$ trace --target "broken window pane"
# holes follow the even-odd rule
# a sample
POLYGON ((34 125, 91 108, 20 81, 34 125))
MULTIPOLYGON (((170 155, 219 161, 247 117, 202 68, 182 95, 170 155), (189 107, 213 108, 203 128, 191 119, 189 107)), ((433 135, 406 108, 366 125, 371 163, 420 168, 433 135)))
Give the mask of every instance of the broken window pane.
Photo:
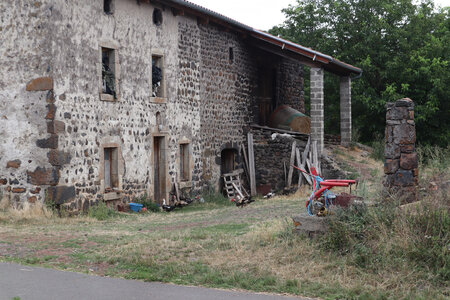
POLYGON ((102 48, 102 92, 105 94, 113 95, 116 100, 116 96, 115 75, 115 56, 114 49, 102 48))
POLYGON ((163 88, 163 60, 161 56, 152 56, 152 97, 164 97, 163 88))

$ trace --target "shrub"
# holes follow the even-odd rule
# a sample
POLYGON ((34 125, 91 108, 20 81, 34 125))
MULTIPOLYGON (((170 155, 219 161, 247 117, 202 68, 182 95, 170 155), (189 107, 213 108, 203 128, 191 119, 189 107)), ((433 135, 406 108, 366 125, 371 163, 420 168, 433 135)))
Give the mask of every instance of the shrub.
POLYGON ((101 221, 113 218, 118 216, 118 212, 113 209, 109 207, 103 202, 99 202, 98 204, 93 206, 89 207, 88 214, 89 217, 94 218, 100 221, 101 221))

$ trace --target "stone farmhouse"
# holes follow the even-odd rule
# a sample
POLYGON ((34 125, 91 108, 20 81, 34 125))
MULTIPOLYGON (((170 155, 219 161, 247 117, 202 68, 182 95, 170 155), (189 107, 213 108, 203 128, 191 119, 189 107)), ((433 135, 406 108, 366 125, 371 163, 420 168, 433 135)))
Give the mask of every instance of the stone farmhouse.
MULTIPOLYGON (((263 139, 268 130, 270 116, 278 106, 285 104, 305 114, 303 87, 304 65, 311 67, 311 138, 322 150, 324 137, 323 118, 323 78, 325 70, 341 77, 341 143, 349 144, 351 136, 351 77, 363 73, 360 69, 337 60, 330 56, 257 30, 187 1, 177 0, 5 0, 0 2, 0 63, 2 71, 0 77, 0 194, 10 200, 13 205, 48 200, 73 210, 83 209, 99 200, 125 202, 145 193, 158 202, 167 197, 175 181, 183 189, 194 192, 209 186, 219 190, 221 173, 237 168, 242 162, 240 145, 246 143, 247 132, 254 130, 263 139)), ((284 168, 276 154, 262 148, 262 153, 255 155, 257 168, 266 178, 264 155, 279 169, 284 168)))

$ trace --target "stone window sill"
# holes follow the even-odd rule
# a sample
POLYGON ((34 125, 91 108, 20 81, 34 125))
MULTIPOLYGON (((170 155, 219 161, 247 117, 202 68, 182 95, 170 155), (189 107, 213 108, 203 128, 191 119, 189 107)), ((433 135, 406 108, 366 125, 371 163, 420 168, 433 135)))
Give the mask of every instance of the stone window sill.
POLYGON ((162 104, 166 104, 166 98, 162 97, 150 97, 150 102, 153 103, 162 104))
POLYGON ((121 193, 118 191, 114 191, 110 192, 105 192, 103 197, 105 201, 116 200, 121 198, 121 193))
POLYGON ((188 188, 192 187, 192 181, 182 181, 179 183, 179 187, 182 189, 184 188, 188 188))
POLYGON ((116 99, 115 99, 113 95, 109 94, 107 94, 101 93, 100 96, 100 100, 103 101, 114 102, 118 100, 116 99))

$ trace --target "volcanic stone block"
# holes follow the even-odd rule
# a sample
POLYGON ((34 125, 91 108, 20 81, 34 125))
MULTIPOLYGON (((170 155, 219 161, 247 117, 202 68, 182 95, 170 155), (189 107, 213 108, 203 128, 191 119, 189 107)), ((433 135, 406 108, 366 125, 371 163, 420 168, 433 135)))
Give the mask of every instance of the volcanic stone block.
POLYGON ((400 154, 401 154, 400 150, 400 146, 393 143, 387 143, 385 147, 385 157, 388 159, 393 159, 400 158, 400 154))
POLYGON ((75 192, 75 187, 73 186, 57 186, 55 187, 49 187, 47 190, 47 194, 48 198, 47 200, 56 204, 63 204, 75 200, 76 193, 75 192))
POLYGON ((51 103, 46 106, 48 110, 47 115, 46 114, 45 119, 49 120, 53 120, 55 118, 56 112, 56 105, 51 103))
POLYGON ((399 145, 400 144, 410 144, 415 143, 416 139, 416 137, 415 126, 410 124, 405 123, 394 127, 393 131, 394 139, 394 143, 399 145))
POLYGON ((414 185, 414 180, 413 171, 409 170, 398 170, 394 175, 394 185, 401 186, 410 186, 414 185))
POLYGON ((389 109, 388 109, 386 118, 390 120, 400 120, 407 119, 409 116, 409 112, 407 107, 395 107, 397 108, 389 109))
POLYGON ((52 134, 49 138, 45 139, 40 139, 36 141, 36 145, 41 148, 52 149, 57 149, 58 147, 58 137, 56 134, 52 134))
POLYGON ((27 83, 26 90, 29 91, 43 91, 52 90, 53 88, 53 79, 50 77, 42 77, 34 79, 27 83))
POLYGON ((417 153, 403 153, 401 154, 400 163, 400 167, 405 170, 409 170, 414 169, 418 167, 418 164, 417 153))
POLYGON ((25 193, 26 189, 21 187, 16 187, 18 188, 13 188, 12 191, 14 193, 25 193))
POLYGON ((399 160, 397 159, 386 159, 384 166, 384 170, 385 174, 392 174, 396 172, 399 168, 399 160))
POLYGON ((65 123, 61 121, 52 120, 52 121, 47 122, 47 132, 51 134, 56 134, 61 133, 65 131, 65 123))
POLYGON ((61 151, 55 150, 51 150, 48 152, 48 156, 50 164, 54 166, 62 166, 65 164, 66 164, 70 163, 71 159, 71 155, 68 153, 61 151))
POLYGON ((21 161, 19 159, 15 159, 17 160, 9 161, 7 162, 7 166, 5 167, 10 168, 19 168, 21 164, 21 161))
POLYGON ((39 167, 37 167, 34 172, 28 171, 27 173, 28 179, 27 177, 27 182, 31 184, 40 186, 41 185, 51 185, 53 186, 58 184, 60 176, 59 170, 55 168, 48 169, 39 167))

